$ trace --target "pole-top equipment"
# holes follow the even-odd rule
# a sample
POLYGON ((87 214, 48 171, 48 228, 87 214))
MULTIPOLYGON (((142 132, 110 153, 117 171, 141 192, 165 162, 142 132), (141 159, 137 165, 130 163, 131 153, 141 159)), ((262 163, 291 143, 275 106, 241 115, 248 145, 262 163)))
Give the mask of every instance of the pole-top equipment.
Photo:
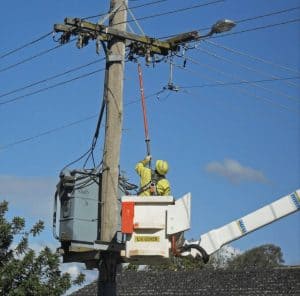
POLYGON ((217 21, 212 27, 211 30, 211 34, 217 34, 230 31, 232 28, 236 26, 236 23, 234 21, 227 19, 217 21))

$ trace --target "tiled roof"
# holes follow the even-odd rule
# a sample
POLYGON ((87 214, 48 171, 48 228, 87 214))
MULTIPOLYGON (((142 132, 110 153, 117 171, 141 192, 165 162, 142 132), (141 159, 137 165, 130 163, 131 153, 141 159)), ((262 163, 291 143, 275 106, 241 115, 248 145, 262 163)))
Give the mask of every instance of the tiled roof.
MULTIPOLYGON (((170 295, 190 295, 213 296, 254 296, 258 295, 271 296, 300 296, 300 268, 278 268, 269 270, 256 269, 242 270, 210 270, 206 269, 197 271, 180 271, 176 272, 170 271, 155 272, 143 271, 136 272, 132 271, 127 271, 117 276, 117 295, 122 296, 132 296, 137 295, 141 296, 170 295)), ((88 285, 72 294, 72 296, 97 296, 97 284, 94 282, 88 285)))

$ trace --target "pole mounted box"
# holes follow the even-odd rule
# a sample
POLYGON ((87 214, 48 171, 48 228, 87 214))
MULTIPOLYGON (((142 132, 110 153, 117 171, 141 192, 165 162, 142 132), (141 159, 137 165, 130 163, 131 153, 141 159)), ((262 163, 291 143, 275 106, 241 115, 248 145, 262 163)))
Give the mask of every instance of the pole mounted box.
MULTIPOLYGON (((90 175, 85 171, 64 171, 60 177, 60 181, 57 186, 57 198, 59 199, 56 203, 56 208, 58 202, 60 205, 58 213, 59 217, 59 229, 58 238, 61 242, 66 244, 77 243, 87 246, 91 245, 92 250, 93 246, 95 240, 99 239, 100 231, 98 227, 99 199, 100 190, 99 186, 101 178, 101 175, 90 175)), ((56 218, 56 209, 55 210, 55 220, 56 218)))

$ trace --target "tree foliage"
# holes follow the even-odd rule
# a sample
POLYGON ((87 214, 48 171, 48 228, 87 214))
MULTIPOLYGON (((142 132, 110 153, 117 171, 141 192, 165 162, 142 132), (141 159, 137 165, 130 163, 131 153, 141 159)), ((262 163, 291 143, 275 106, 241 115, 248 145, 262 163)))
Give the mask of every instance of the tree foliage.
POLYGON ((284 262, 282 253, 281 248, 272 244, 267 244, 251 249, 229 260, 228 264, 228 268, 233 268, 238 269, 250 267, 261 268, 271 268, 275 267, 282 266, 284 262))
POLYGON ((59 268, 60 263, 58 254, 53 253, 47 246, 38 254, 28 246, 29 238, 39 235, 44 228, 44 223, 39 221, 28 231, 25 230, 25 219, 21 217, 14 217, 10 222, 4 217, 8 210, 8 202, 4 201, 0 203, 0 295, 11 296, 21 296, 50 295, 52 296, 61 295, 69 289, 72 284, 81 284, 84 280, 84 275, 81 274, 72 282, 70 274, 61 272, 59 268))
MULTIPOLYGON (((240 254, 232 248, 224 248, 210 256, 210 261, 205 265, 201 259, 202 258, 182 257, 173 257, 171 260, 159 265, 149 265, 144 269, 151 271, 158 271, 169 270, 174 271, 206 269, 233 269, 258 268, 270 268, 282 266, 284 262, 281 248, 272 244, 267 244, 249 250, 240 254)), ((126 270, 138 271, 139 270, 137 265, 130 264, 123 268, 126 270)))

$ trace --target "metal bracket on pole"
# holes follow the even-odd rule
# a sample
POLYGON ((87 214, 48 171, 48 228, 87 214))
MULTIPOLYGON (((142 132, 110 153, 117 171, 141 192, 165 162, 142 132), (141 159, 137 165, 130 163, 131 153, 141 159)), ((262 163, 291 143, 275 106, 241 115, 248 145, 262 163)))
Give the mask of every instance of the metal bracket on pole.
POLYGON ((109 54, 107 57, 107 62, 111 63, 116 62, 122 62, 123 60, 122 56, 121 55, 113 54, 109 54))

